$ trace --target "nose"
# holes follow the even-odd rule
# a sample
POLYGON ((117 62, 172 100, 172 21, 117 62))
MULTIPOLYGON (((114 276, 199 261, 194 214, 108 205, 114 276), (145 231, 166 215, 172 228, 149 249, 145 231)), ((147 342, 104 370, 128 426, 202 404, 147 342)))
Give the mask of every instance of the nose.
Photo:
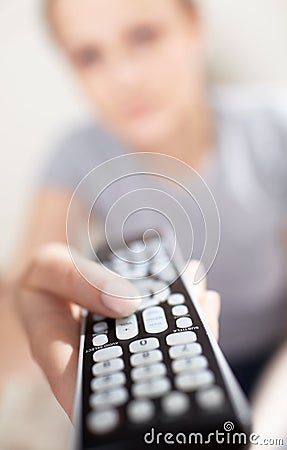
POLYGON ((108 76, 112 86, 115 88, 118 88, 128 90, 137 88, 140 86, 142 78, 142 71, 140 65, 141 64, 129 55, 121 55, 112 60, 109 65, 108 76))

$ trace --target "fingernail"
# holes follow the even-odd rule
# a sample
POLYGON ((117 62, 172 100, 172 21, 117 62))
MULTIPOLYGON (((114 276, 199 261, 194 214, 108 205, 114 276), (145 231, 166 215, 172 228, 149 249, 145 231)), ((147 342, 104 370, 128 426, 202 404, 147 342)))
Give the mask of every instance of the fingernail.
POLYGON ((135 286, 128 282, 123 282, 115 280, 110 280, 104 285, 102 294, 101 295, 101 299, 104 306, 121 316, 127 316, 133 313, 138 307, 141 302, 141 299, 138 291, 135 286))

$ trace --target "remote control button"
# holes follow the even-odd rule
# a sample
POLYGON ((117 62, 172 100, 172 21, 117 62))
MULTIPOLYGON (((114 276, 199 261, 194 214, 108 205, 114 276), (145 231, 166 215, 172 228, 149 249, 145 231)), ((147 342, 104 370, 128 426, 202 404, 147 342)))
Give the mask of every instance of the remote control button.
POLYGON ((174 346, 169 349, 169 354, 172 359, 183 358, 187 358, 191 357, 196 356, 202 353, 202 348, 200 344, 198 343, 193 343, 191 344, 186 344, 182 345, 174 346))
POLYGON ((197 356, 193 358, 176 360, 172 362, 172 368, 175 373, 186 372, 192 372, 201 370, 207 368, 208 364, 207 358, 206 357, 201 355, 202 356, 197 356))
POLYGON ((136 336, 139 332, 137 318, 135 314, 133 314, 128 317, 116 319, 115 323, 116 329, 116 335, 119 340, 127 340, 132 338, 136 336))
POLYGON ((153 351, 138 353, 131 356, 130 361, 132 366, 139 366, 151 364, 162 361, 163 358, 162 353, 160 350, 153 350, 153 351))
POLYGON ((120 387, 115 389, 114 389, 107 391, 106 391, 99 393, 92 394, 90 398, 90 406, 95 409, 96 408, 102 408, 102 407, 106 408, 108 406, 120 406, 124 404, 128 399, 128 393, 125 387, 120 387))
POLYGON ((164 331, 168 328, 168 326, 164 310, 162 307, 156 306, 155 307, 151 307, 144 310, 142 314, 143 318, 144 326, 147 333, 160 333, 164 331))
POLYGON ((137 367, 131 370, 131 377, 133 381, 139 381, 154 378, 161 376, 166 375, 166 367, 163 363, 159 363, 157 364, 144 366, 142 367, 137 367))
POLYGON ((94 434, 105 434, 111 431, 116 428, 119 423, 119 414, 117 410, 111 409, 106 410, 98 412, 91 412, 87 417, 87 426, 90 432, 94 434))
POLYGON ((136 353, 153 350, 159 347, 159 340, 156 338, 145 338, 147 339, 143 339, 132 342, 129 346, 129 349, 131 353, 136 353))
POLYGON ((146 297, 148 298, 143 298, 142 302, 140 304, 137 309, 139 311, 146 309, 147 307, 156 306, 160 303, 160 300, 156 298, 152 297, 146 297))
POLYGON ((182 414, 183 414, 188 411, 190 405, 189 396, 181 392, 180 392, 175 391, 170 393, 165 397, 163 398, 161 403, 164 413, 170 416, 176 416, 182 414))
POLYGON ((180 305, 181 304, 185 303, 185 296, 183 294, 179 293, 173 293, 175 294, 171 294, 168 299, 168 304, 172 306, 180 305))
POLYGON ((187 306, 183 305, 177 305, 172 308, 172 314, 175 316, 183 316, 189 313, 187 306))
POLYGON ((176 320, 176 326, 179 328, 187 328, 192 326, 192 322, 191 318, 187 317, 180 317, 180 318, 176 320))
POLYGON ((134 397, 139 398, 137 397, 144 398, 156 398, 160 397, 164 394, 169 391, 171 386, 170 382, 168 378, 162 377, 164 378, 158 378, 134 384, 132 387, 132 392, 134 397))
POLYGON ((195 342, 197 338, 196 334, 192 331, 185 331, 187 332, 183 332, 175 333, 171 334, 166 337, 166 341, 169 346, 171 346, 183 344, 187 344, 195 342))
POLYGON ((95 364, 92 369, 93 376, 104 375, 108 374, 122 370, 124 367, 124 363, 122 359, 118 358, 112 360, 100 362, 95 364))
POLYGON ((206 371, 195 373, 181 374, 176 376, 175 379, 175 384, 177 388, 186 391, 191 391, 196 390, 205 386, 212 384, 214 380, 214 375, 210 370, 206 370, 206 371))
POLYGON ((108 338, 106 334, 100 334, 102 335, 98 335, 93 338, 92 342, 95 347, 101 346, 107 343, 108 342, 108 338))
POLYGON ((153 295, 153 299, 155 299, 159 301, 160 302, 165 302, 168 298, 170 294, 171 291, 169 287, 168 287, 163 290, 163 291, 156 293, 153 295))
POLYGON ((214 386, 210 388, 196 393, 196 400, 200 407, 205 410, 213 411, 221 408, 224 407, 225 403, 225 396, 223 390, 218 386, 214 386))
POLYGON ((93 358, 95 362, 97 362, 104 361, 116 358, 122 356, 123 352, 122 348, 119 346, 113 346, 111 347, 110 347, 98 350, 93 354, 93 358))
POLYGON ((145 399, 137 399, 139 400, 134 400, 130 403, 129 404, 127 408, 127 413, 129 418, 131 422, 138 423, 142 423, 150 420, 154 415, 155 411, 155 407, 152 401, 145 399))
POLYGON ((96 321, 100 321, 106 318, 106 317, 103 316, 98 314, 93 314, 93 320, 96 321))
POLYGON ((96 333, 102 333, 108 330, 108 326, 107 322, 99 322, 95 324, 94 324, 93 328, 93 332, 96 333))
POLYGON ((126 380, 126 378, 123 372, 115 372, 117 373, 110 374, 104 375, 106 376, 94 378, 91 382, 91 388, 93 391, 109 389, 109 388, 119 386, 125 384, 126 380))

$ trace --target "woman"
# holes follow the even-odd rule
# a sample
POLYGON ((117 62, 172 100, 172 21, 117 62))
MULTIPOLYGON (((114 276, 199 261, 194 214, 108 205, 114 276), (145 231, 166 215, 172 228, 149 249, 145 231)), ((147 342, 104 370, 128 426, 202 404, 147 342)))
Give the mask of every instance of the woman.
MULTIPOLYGON (((75 378, 78 331, 77 313, 74 303, 112 317, 131 313, 137 305, 123 299, 118 302, 109 296, 101 295, 77 273, 64 244, 66 217, 71 195, 78 183, 93 168, 111 158, 133 152, 159 153, 176 158, 194 168, 204 177, 218 204, 222 227, 222 236, 218 254, 209 273, 209 286, 221 293, 222 301, 221 344, 247 393, 263 364, 282 339, 285 317, 285 290, 283 256, 280 234, 286 221, 286 155, 283 150, 287 140, 286 128, 272 110, 243 102, 237 107, 227 98, 209 93, 206 85, 204 61, 204 31, 197 8, 188 0, 86 0, 51 0, 47 2, 49 20, 57 41, 69 59, 74 71, 97 114, 97 122, 77 131, 62 144, 40 178, 39 189, 30 231, 21 254, 27 255, 17 288, 22 316, 35 358, 44 370, 59 401, 70 415, 75 378)), ((84 199, 73 208, 71 243, 78 248, 82 216, 93 192, 92 186, 84 199)), ((203 296, 206 313, 214 325, 218 312, 218 294, 211 292, 203 296)), ((97 219, 103 222, 111 199, 107 197, 102 209, 96 210, 97 219)), ((82 259, 83 272, 96 269, 94 263, 82 259)), ((97 267, 100 288, 107 281, 97 267)), ((132 288, 128 283, 124 286, 129 293, 132 288)))

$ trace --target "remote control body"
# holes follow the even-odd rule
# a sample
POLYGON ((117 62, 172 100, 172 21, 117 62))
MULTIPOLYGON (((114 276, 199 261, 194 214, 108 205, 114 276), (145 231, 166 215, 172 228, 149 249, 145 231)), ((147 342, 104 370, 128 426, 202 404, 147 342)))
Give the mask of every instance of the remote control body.
MULTIPOLYGON (((125 263, 106 248, 99 253, 104 264, 121 275, 133 280, 143 295, 143 300, 135 314, 123 319, 109 319, 85 312, 82 325, 75 410, 75 436, 73 446, 74 450, 123 450, 149 448, 171 448, 200 444, 200 448, 242 448, 250 430, 250 413, 248 404, 201 312, 200 307, 192 291, 192 285, 186 273, 179 274, 175 257, 169 262, 168 246, 161 245, 161 249, 154 257, 143 263, 137 261, 125 263)), ((140 246, 140 242, 134 239, 129 245, 134 249, 140 246)), ((145 246, 153 253, 155 245, 150 245, 145 246)), ((125 250, 119 248, 119 254, 125 256, 125 250)))

